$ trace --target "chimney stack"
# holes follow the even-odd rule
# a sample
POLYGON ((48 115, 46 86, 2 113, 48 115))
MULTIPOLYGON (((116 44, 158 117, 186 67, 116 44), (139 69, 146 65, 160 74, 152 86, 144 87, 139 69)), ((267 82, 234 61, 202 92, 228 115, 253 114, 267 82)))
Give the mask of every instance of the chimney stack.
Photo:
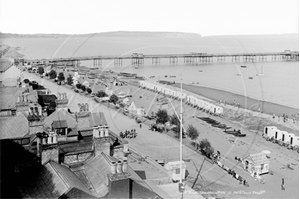
POLYGON ((122 171, 123 172, 125 173, 128 172, 128 164, 127 160, 123 160, 122 171))
POLYGON ((41 155, 41 151, 40 146, 41 148, 41 144, 42 140, 41 142, 42 137, 42 133, 39 132, 36 134, 37 138, 37 156, 40 157, 41 155))

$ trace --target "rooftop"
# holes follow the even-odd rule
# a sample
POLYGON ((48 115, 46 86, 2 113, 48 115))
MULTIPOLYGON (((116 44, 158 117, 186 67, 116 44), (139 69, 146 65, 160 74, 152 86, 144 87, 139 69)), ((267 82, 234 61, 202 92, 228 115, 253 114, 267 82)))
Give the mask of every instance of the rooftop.
POLYGON ((0 72, 5 72, 6 70, 12 66, 12 61, 11 63, 8 59, 0 58, 0 72))
POLYGON ((68 127, 67 124, 66 120, 60 120, 56 121, 53 121, 52 124, 52 128, 56 129, 59 128, 67 128, 68 127))
POLYGON ((21 113, 16 116, 14 116, 6 120, 0 120, 0 130, 1 134, 0 135, 0 139, 4 139, 17 138, 23 137, 29 133, 29 124, 26 116, 22 113, 21 113))
POLYGON ((67 124, 68 128, 72 128, 72 129, 77 127, 77 122, 75 116, 66 111, 67 110, 61 109, 57 109, 50 115, 46 118, 45 117, 44 124, 45 126, 51 128, 52 126, 53 121, 56 121, 65 120, 67 124))
POLYGON ((265 164, 269 163, 269 162, 268 158, 267 158, 265 153, 256 153, 258 154, 253 154, 246 157, 244 159, 249 161, 253 163, 254 165, 258 165, 265 164))

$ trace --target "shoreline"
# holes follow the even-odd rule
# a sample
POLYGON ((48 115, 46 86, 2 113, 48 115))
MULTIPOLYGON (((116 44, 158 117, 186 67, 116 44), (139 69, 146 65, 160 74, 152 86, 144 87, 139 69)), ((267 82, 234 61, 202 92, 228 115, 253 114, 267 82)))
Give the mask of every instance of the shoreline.
MULTIPOLYGON (((264 112, 265 114, 269 114, 270 115, 274 114, 281 117, 284 114, 288 115, 290 119, 291 118, 299 119, 299 109, 294 108, 278 104, 271 102, 258 100, 253 98, 238 94, 232 93, 227 91, 211 88, 199 86, 184 84, 182 84, 182 88, 187 91, 197 94, 212 100, 218 103, 219 100, 222 100, 222 102, 226 101, 226 104, 231 105, 235 104, 233 102, 235 99, 237 103, 239 103, 241 108, 249 110, 258 112, 258 108, 264 112), (293 115, 297 115, 296 117, 292 117, 293 115)), ((180 88, 180 83, 176 83, 175 82, 174 87, 179 88, 180 88)))

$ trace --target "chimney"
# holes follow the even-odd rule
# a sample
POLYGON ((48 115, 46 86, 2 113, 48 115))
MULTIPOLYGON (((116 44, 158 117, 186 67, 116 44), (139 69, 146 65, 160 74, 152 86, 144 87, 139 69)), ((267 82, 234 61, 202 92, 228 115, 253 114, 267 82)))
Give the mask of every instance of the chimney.
POLYGON ((128 173, 128 164, 127 160, 123 160, 122 168, 122 172, 126 173, 127 171, 128 173))
POLYGON ((57 144, 53 144, 51 145, 43 146, 42 148, 41 159, 41 163, 42 165, 49 161, 50 160, 51 160, 55 161, 59 163, 59 145, 57 144))
POLYGON ((57 96, 58 97, 55 101, 57 109, 65 109, 67 112, 68 106, 68 104, 69 102, 66 96, 66 93, 58 93, 57 96))
POLYGON ((42 134, 43 133, 39 132, 36 134, 37 140, 37 156, 40 157, 41 155, 41 148, 42 138, 42 134))
POLYGON ((123 162, 119 161, 118 160, 117 167, 115 162, 112 163, 111 168, 111 173, 108 174, 108 180, 109 184, 108 185, 109 189, 109 193, 108 198, 132 198, 132 180, 128 177, 130 177, 130 173, 128 171, 127 165, 127 161, 122 163, 123 162))
POLYGON ((127 140, 123 140, 123 151, 125 154, 129 152, 128 143, 128 141, 127 140))
POLYGON ((18 98, 16 104, 16 111, 20 113, 21 112, 23 112, 28 113, 29 111, 29 102, 25 101, 25 96, 26 98, 25 94, 21 94, 18 98))
POLYGON ((94 125, 93 130, 93 137, 95 138, 99 138, 99 132, 98 127, 95 127, 94 125))
POLYGON ((79 108, 79 113, 78 111, 75 115, 77 120, 78 125, 78 129, 76 130, 82 130, 91 129, 91 123, 90 121, 91 117, 90 119, 91 113, 88 111, 86 111, 86 104, 82 103, 80 103, 78 104, 79 108))

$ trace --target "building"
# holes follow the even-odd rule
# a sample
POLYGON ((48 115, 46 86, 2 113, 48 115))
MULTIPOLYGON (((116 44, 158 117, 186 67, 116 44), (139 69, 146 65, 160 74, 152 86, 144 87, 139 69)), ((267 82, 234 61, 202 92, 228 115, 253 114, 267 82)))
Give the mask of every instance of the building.
POLYGON ((269 164, 270 162, 266 156, 266 154, 264 153, 256 153, 258 154, 254 154, 246 156, 242 161, 244 168, 247 171, 253 176, 264 174, 269 172, 269 164))
POLYGON ((17 86, 18 82, 19 81, 20 81, 21 76, 21 72, 19 68, 12 62, 7 59, 0 58, 0 85, 3 86, 17 86))
POLYGON ((284 143, 288 144, 292 146, 299 146, 299 137, 292 133, 288 133, 288 132, 277 129, 277 127, 273 126, 266 126, 264 129, 263 136, 269 138, 273 138, 273 139, 282 141, 284 143))
MULTIPOLYGON (((167 170, 169 175, 169 178, 170 182, 176 182, 180 181, 180 161, 175 161, 173 162, 169 162, 164 165, 164 166, 167 170)), ((186 166, 184 162, 182 160, 182 175, 181 179, 184 180, 185 178, 186 170, 186 166)))

